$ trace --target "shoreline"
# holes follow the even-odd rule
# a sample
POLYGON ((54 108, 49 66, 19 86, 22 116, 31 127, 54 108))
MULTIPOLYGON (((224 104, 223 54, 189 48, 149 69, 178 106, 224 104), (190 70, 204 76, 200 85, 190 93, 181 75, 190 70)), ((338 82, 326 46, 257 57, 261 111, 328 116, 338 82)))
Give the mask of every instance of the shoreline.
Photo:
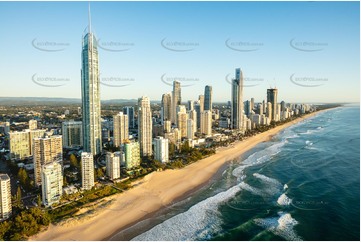
MULTIPOLYGON (((223 164, 221 168, 206 182, 195 187, 188 191, 180 197, 175 199, 171 203, 148 215, 143 218, 128 225, 115 232, 102 240, 105 241, 128 241, 137 236, 147 231, 153 227, 165 221, 160 217, 167 215, 171 210, 173 210, 172 206, 177 205, 182 202, 189 198, 193 195, 205 189, 209 188, 209 185, 213 183, 217 179, 221 177, 223 172, 227 169, 229 164, 232 161, 228 161, 223 164), (145 222, 147 224, 141 224, 145 222)), ((177 210, 183 212, 183 210, 179 209, 174 209, 177 210)))
POLYGON ((238 141, 226 147, 220 148, 215 154, 191 164, 181 169, 173 170, 167 170, 160 172, 154 172, 137 181, 138 185, 122 193, 109 197, 115 200, 108 206, 102 209, 95 215, 80 221, 66 221, 56 225, 51 224, 47 229, 29 238, 29 240, 39 240, 43 241, 56 240, 108 240, 120 233, 132 228, 140 222, 145 221, 163 213, 172 205, 185 199, 194 193, 207 186, 228 163, 237 158, 260 143, 267 141, 284 129, 330 109, 318 111, 308 114, 262 133, 249 137, 242 141, 238 141))

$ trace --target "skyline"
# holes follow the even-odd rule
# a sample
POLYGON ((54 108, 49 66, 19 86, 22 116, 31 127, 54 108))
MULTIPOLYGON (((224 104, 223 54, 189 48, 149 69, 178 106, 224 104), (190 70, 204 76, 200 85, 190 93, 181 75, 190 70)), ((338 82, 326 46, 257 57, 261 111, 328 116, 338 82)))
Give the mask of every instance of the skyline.
MULTIPOLYGON (((99 43, 99 65, 101 84, 101 99, 136 99, 144 95, 148 96, 151 100, 161 100, 162 94, 172 92, 173 77, 187 78, 191 81, 181 83, 183 103, 189 100, 196 100, 207 84, 213 87, 213 102, 223 102, 231 100, 231 81, 234 69, 240 67, 245 75, 244 101, 253 97, 259 102, 266 99, 266 89, 272 86, 282 90, 278 99, 288 102, 359 102, 360 61, 359 56, 359 2, 340 3, 306 2, 291 3, 285 2, 233 2, 229 3, 207 2, 198 3, 194 2, 181 3, 173 2, 111 2, 107 3, 91 2, 92 14, 92 26, 99 43), (123 43, 129 51, 108 51, 112 44, 123 43), (182 19, 172 18, 186 9, 191 18, 182 19), (185 49, 174 45, 174 41, 190 43, 185 49), (236 21, 231 16, 243 16, 248 22, 236 21), (316 82, 297 79, 304 77, 322 79, 316 82), (310 41, 307 48, 299 47, 302 41, 310 41), (108 86, 116 82, 126 86, 120 87, 108 86), (334 20, 335 13, 343 18, 334 20), (115 81, 120 77, 129 81, 115 81), (318 46, 314 49, 310 48, 312 43, 318 46), (340 79, 343 85, 340 90, 340 79), (307 15, 307 19, 300 18, 307 15)), ((81 39, 87 26, 88 3, 84 2, 44 3, 10 3, 0 2, 0 27, 5 34, 1 41, 0 50, 7 58, 0 59, 2 90, 0 96, 20 96, 81 98, 81 82, 80 69, 81 39), (55 85, 51 88, 35 84, 38 79, 47 77, 64 78, 61 82, 41 81, 37 83, 55 85), (59 43, 52 52, 48 46, 41 45, 47 42, 55 42, 59 43), (44 7, 45 12, 41 12, 39 5, 44 7), (14 66, 20 66, 22 71, 18 71, 14 66), (5 83, 18 83, 18 85, 9 85, 5 83), (60 16, 70 16, 66 20, 60 16), (33 16, 26 20, 25 16, 33 16), (65 8, 71 4, 72 8, 65 8)))

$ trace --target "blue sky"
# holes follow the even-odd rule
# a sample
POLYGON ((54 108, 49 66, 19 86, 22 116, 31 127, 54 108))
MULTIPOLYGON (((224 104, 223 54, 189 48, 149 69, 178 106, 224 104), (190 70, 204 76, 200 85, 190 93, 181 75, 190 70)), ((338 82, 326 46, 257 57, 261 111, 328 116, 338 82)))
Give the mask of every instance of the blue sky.
MULTIPOLYGON (((101 99, 137 98, 145 94, 153 100, 160 100, 162 94, 171 91, 170 83, 176 78, 182 81, 182 101, 193 100, 203 93, 205 84, 213 86, 214 101, 230 101, 231 86, 228 82, 234 75, 234 68, 241 67, 245 77, 244 100, 254 97, 257 102, 266 98, 266 89, 275 85, 279 90, 279 99, 288 102, 358 102, 360 86, 360 47, 359 2, 91 2, 92 27, 99 41, 99 60, 102 84, 101 89, 101 99)), ((0 28, 1 32, 0 47, 0 96, 70 97, 81 98, 80 82, 81 44, 83 33, 88 24, 88 2, 0 2, 0 28)))

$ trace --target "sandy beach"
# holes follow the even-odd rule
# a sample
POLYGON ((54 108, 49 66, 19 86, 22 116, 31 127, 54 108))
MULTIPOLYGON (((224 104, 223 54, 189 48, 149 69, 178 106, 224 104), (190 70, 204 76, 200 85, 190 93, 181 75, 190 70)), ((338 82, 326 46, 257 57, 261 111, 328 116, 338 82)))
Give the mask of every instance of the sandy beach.
POLYGON ((238 142, 225 148, 219 149, 216 154, 178 170, 168 170, 160 172, 154 172, 146 176, 133 188, 121 194, 118 194, 108 199, 115 199, 112 203, 104 208, 100 208, 96 215, 79 220, 71 220, 67 222, 56 225, 50 225, 48 229, 30 238, 30 240, 39 240, 43 241, 56 240, 103 240, 108 238, 113 234, 141 220, 177 200, 186 198, 190 191, 200 187, 211 179, 224 164, 238 157, 258 144, 267 141, 274 135, 286 128, 314 115, 320 112, 315 112, 282 125, 265 132, 238 142))

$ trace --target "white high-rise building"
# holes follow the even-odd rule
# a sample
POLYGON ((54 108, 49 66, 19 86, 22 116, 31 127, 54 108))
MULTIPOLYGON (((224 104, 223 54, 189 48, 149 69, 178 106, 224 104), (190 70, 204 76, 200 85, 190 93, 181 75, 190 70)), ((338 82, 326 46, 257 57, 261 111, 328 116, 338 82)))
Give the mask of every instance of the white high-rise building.
POLYGON ((194 139, 194 135, 195 131, 194 130, 195 126, 194 125, 194 121, 192 119, 188 119, 187 122, 187 139, 194 139))
POLYGON ((174 135, 174 139, 176 143, 177 143, 181 142, 181 137, 180 130, 178 128, 174 128, 173 131, 174 135))
POLYGON ((129 137, 129 132, 128 134, 129 129, 128 125, 129 125, 128 119, 128 115, 124 115, 123 112, 119 112, 118 114, 113 116, 113 134, 114 140, 113 138, 113 143, 115 147, 118 147, 126 141, 129 137))
POLYGON ((235 129, 242 130, 243 126, 243 74, 240 68, 236 68, 235 79, 232 80, 232 92, 231 113, 231 125, 233 129, 235 129))
POLYGON ((89 152, 82 152, 81 154, 81 158, 82 178, 82 189, 86 190, 90 190, 94 185, 94 165, 93 154, 89 152))
POLYGON ((62 195, 63 178, 62 173, 62 168, 60 164, 56 162, 52 162, 45 165, 43 165, 41 174, 42 192, 42 201, 45 206, 50 206, 55 203, 59 202, 62 195))
POLYGON ((198 127, 197 122, 198 124, 197 119, 197 111, 195 110, 190 110, 188 113, 189 119, 192 119, 193 121, 193 133, 197 132, 198 127))
POLYGON ((139 98, 138 101, 138 138, 140 145, 140 150, 141 156, 151 156, 152 154, 152 114, 150 106, 150 101, 148 97, 142 96, 144 97, 139 98))
POLYGON ((92 33, 91 28, 90 15, 89 17, 89 23, 88 30, 83 39, 82 45, 81 78, 82 108, 83 148, 84 152, 89 152, 95 155, 100 154, 102 149, 102 141, 101 114, 100 91, 99 65, 97 43, 96 36, 92 33))
POLYGON ((113 152, 107 152, 106 159, 106 173, 108 177, 112 180, 116 180, 116 179, 120 178, 120 166, 122 153, 121 152, 117 152, 111 153, 113 152))
POLYGON ((276 120, 279 121, 281 120, 281 105, 279 102, 277 105, 277 109, 276 120))
POLYGON ((272 105, 273 106, 271 102, 267 102, 267 106, 266 117, 267 117, 271 120, 273 120, 272 117, 273 109, 272 105))
POLYGON ((62 146, 62 136, 58 135, 42 138, 33 138, 33 155, 34 171, 35 185, 39 187, 42 183, 42 167, 47 164, 51 163, 56 162, 61 164, 63 159, 62 146))
POLYGON ((0 220, 4 220, 9 218, 11 216, 12 212, 11 194, 11 190, 10 177, 6 174, 0 174, 0 210, 0 220))
POLYGON ((183 111, 178 112, 177 117, 178 117, 177 126, 180 132, 181 137, 187 137, 187 122, 188 116, 184 109, 183 111))
POLYGON ((37 128, 37 120, 29 120, 29 129, 32 130, 36 130, 37 128))
POLYGON ((202 113, 204 110, 204 103, 205 99, 204 95, 199 95, 198 103, 200 104, 200 109, 202 113))
POLYGON ((163 125, 163 129, 164 133, 172 132, 171 131, 171 121, 169 120, 165 120, 163 125))
POLYGON ((31 156, 32 154, 32 148, 33 140, 34 138, 43 137, 46 131, 47 130, 34 130, 26 129, 28 130, 21 131, 9 132, 10 142, 10 155, 12 159, 23 159, 31 156))
POLYGON ((62 123, 62 129, 63 143, 63 147, 68 148, 70 148, 76 146, 83 146, 82 121, 77 121, 71 120, 62 123))
POLYGON ((168 139, 166 139, 160 136, 158 136, 158 137, 154 139, 154 156, 155 160, 157 160, 163 163, 164 163, 169 161, 169 151, 168 147, 169 143, 168 139))
POLYGON ((208 110, 201 112, 201 129, 200 127, 201 133, 202 133, 208 136, 212 134, 212 113, 208 110))

